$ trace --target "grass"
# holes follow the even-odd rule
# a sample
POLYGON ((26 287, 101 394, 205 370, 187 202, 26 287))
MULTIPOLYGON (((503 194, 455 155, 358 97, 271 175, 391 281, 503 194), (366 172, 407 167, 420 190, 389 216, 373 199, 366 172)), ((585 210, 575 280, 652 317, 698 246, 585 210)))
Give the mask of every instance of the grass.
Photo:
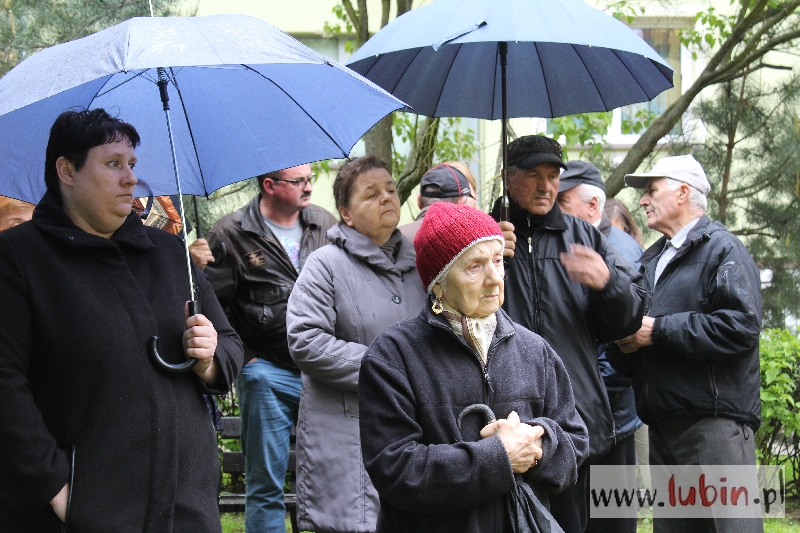
MULTIPOLYGON (((244 513, 223 513, 221 516, 222 527, 223 533, 245 533, 244 522, 244 513)), ((286 522, 286 531, 292 531, 288 516, 286 522)))

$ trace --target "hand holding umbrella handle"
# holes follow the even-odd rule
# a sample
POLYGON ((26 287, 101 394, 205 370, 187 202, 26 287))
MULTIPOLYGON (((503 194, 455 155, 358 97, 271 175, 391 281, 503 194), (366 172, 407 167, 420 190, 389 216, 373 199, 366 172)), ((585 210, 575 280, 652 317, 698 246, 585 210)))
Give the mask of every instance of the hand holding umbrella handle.
MULTIPOLYGON (((158 348, 159 339, 158 336, 152 336, 149 342, 149 353, 156 366, 170 373, 185 373, 192 369, 196 364, 198 360, 195 358, 188 358, 185 362, 178 364, 172 364, 167 362, 160 356, 158 348)), ((198 301, 189 301, 189 317, 199 313, 200 306, 198 301)))

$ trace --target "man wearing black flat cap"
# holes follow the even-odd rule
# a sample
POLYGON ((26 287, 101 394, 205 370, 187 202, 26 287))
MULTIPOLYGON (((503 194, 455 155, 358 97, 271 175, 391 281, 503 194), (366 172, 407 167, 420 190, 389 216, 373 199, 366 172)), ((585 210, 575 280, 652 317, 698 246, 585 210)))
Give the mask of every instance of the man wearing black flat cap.
MULTIPOLYGON (((598 369, 598 342, 611 342, 629 335, 641 326, 644 304, 639 274, 609 246, 604 236, 590 224, 578 218, 563 214, 556 201, 559 190, 561 169, 565 167, 561 146, 555 141, 543 136, 533 135, 519 138, 509 145, 507 184, 510 201, 510 218, 517 244, 506 270, 505 301, 503 307, 513 320, 544 337, 562 359, 572 382, 577 408, 589 430, 590 456, 579 469, 577 483, 559 494, 550 494, 551 511, 566 533, 581 533, 586 529, 589 502, 588 467, 609 450, 615 440, 615 428, 607 392, 598 369)), ((492 214, 498 219, 501 205, 499 200, 492 214)))

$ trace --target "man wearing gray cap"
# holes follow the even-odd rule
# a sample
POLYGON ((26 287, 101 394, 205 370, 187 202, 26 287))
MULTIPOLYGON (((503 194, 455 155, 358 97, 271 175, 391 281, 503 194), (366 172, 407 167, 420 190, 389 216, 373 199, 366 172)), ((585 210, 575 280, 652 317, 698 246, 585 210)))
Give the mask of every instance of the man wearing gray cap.
POLYGON ((475 199, 473 191, 467 178, 460 170, 447 163, 442 163, 428 170, 422 177, 420 181, 420 193, 418 199, 418 205, 421 210, 413 222, 403 225, 398 228, 409 241, 413 242, 417 232, 421 226, 428 207, 434 203, 444 201, 461 205, 468 205, 469 201, 475 199))
MULTIPOLYGON (((589 502, 588 467, 609 450, 615 440, 615 427, 606 389, 598 370, 598 342, 611 342, 635 332, 640 325, 644 307, 643 292, 638 286, 640 276, 633 267, 613 250, 601 232, 583 220, 563 214, 557 203, 561 168, 565 168, 561 146, 555 141, 543 136, 533 135, 519 138, 509 145, 507 185, 510 202, 510 222, 516 237, 516 246, 506 271, 504 309, 514 321, 539 334, 552 346, 564 363, 572 383, 577 409, 589 431, 590 456, 579 468, 576 483, 561 493, 548 495, 552 513, 566 533, 582 533, 586 527, 589 502)), ((492 214, 498 219, 502 209, 498 201, 492 214)))
MULTIPOLYGON (((700 164, 690 155, 660 159, 650 172, 631 174, 624 177, 627 185, 645 190, 639 204, 646 210, 648 227, 664 234, 640 259, 650 300, 640 331, 615 343, 625 355, 611 357, 618 370, 632 372, 638 415, 649 425, 651 466, 662 465, 755 465, 754 433, 760 425, 759 337, 762 317, 759 270, 742 243, 719 222, 711 222, 705 213, 710 185, 700 164)), ((717 515, 707 518, 655 518, 654 530, 660 532, 761 532, 763 528, 761 519, 732 519, 717 515)))
MULTIPOLYGON (((626 260, 637 268, 642 249, 630 235, 613 226, 604 212, 605 186, 599 171, 593 164, 578 160, 566 161, 566 169, 561 173, 557 202, 563 213, 582 219, 596 227, 607 239, 610 246, 626 260)), ((615 440, 609 451, 593 464, 599 465, 636 465, 636 452, 634 434, 642 424, 636 413, 632 380, 616 371, 607 360, 605 344, 601 344, 599 349, 598 364, 607 392, 612 411, 615 429, 615 440)), ((636 517, 594 518, 589 516, 585 533, 603 533, 611 531, 618 533, 636 533, 637 521, 636 517)), ((637 481, 633 475, 629 481, 633 487, 637 481)))

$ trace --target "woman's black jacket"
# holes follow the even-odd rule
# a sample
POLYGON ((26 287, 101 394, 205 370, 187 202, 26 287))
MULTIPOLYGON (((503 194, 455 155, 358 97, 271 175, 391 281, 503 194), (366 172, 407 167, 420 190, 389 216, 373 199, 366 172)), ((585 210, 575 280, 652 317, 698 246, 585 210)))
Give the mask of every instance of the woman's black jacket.
POLYGON ((371 479, 380 496, 381 509, 378 521, 378 531, 430 533, 499 532, 504 530, 504 496, 514 488, 514 476, 504 446, 496 436, 480 440, 479 432, 485 423, 478 415, 465 417, 461 433, 457 426, 457 416, 466 407, 480 402, 491 407, 498 418, 506 418, 512 410, 517 412, 522 422, 544 427, 543 459, 523 476, 546 503, 548 491, 559 491, 576 481, 578 467, 588 454, 587 430, 575 407, 570 380, 559 357, 541 337, 512 322, 502 309, 497 312, 497 325, 485 370, 476 352, 469 348, 441 316, 434 315, 427 306, 419 315, 389 328, 372 343, 362 362, 359 385, 360 428, 363 457, 371 479))

